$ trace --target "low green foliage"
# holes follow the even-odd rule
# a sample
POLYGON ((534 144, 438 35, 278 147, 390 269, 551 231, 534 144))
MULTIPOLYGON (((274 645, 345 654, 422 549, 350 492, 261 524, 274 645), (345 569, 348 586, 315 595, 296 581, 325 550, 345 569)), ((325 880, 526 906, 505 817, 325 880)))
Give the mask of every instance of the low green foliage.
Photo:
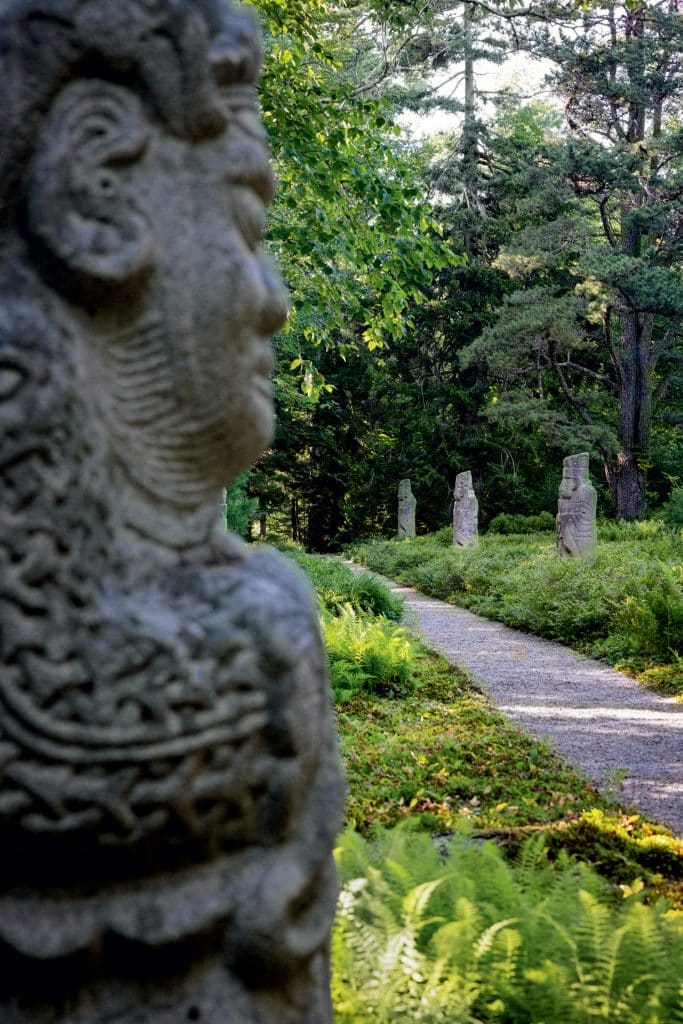
POLYGON ((313 583, 321 603, 323 632, 328 655, 333 695, 336 702, 341 704, 362 693, 392 697, 405 696, 415 689, 414 663, 417 650, 406 632, 396 624, 403 612, 402 602, 394 596, 380 580, 368 573, 355 573, 339 560, 307 554, 293 544, 282 548, 307 574, 313 583))
POLYGON ((379 615, 396 622, 400 621, 403 611, 402 602, 392 594, 386 586, 374 576, 369 573, 355 573, 340 560, 307 554, 291 544, 281 549, 304 570, 311 580, 325 608, 331 611, 339 610, 348 605, 358 612, 379 615))
POLYGON ((348 817, 360 831, 371 835, 379 828, 409 819, 432 833, 450 831, 468 820, 480 829, 508 829, 530 824, 541 825, 576 820, 584 810, 599 808, 612 815, 620 815, 617 803, 602 795, 583 777, 560 760, 545 744, 532 738, 496 711, 463 675, 438 657, 421 650, 414 661, 416 694, 388 703, 361 694, 338 708, 339 734, 349 782, 348 817))
POLYGON ((533 533, 540 531, 555 531, 556 527, 555 518, 550 512, 544 511, 536 515, 529 515, 501 513, 494 517, 488 525, 487 532, 504 535, 533 533))
POLYGON ((333 989, 337 1024, 402 1024, 409 1021, 442 1024, 586 1024, 595 1020, 627 1024, 672 1024, 683 1019, 683 917, 666 915, 664 905, 644 906, 636 893, 618 902, 595 873, 563 854, 550 861, 541 836, 525 842, 515 864, 508 864, 497 847, 455 836, 446 859, 441 858, 429 838, 396 830, 370 845, 349 832, 342 837, 337 857, 343 886, 333 944, 333 989))
MULTIPOLYGON (((676 531, 672 531, 667 523, 661 518, 633 521, 619 521, 603 519, 598 519, 598 537, 601 542, 614 542, 633 541, 637 542, 662 540, 665 544, 659 548, 660 552, 663 556, 668 549, 668 542, 676 539, 676 531)), ((655 545, 651 553, 656 554, 657 549, 655 545)), ((680 541, 680 533, 677 537, 680 541)))
POLYGON ((404 630, 382 617, 374 618, 359 615, 353 607, 347 604, 338 609, 337 615, 328 611, 323 614, 323 630, 329 661, 333 693, 336 703, 344 703, 360 692, 391 697, 404 696, 415 689, 413 666, 415 656, 413 644, 404 630))
POLYGON ((561 830, 548 833, 547 840, 550 853, 565 850, 590 863, 602 874, 618 885, 625 894, 635 891, 642 891, 647 886, 650 898, 660 892, 666 894, 670 901, 683 908, 683 840, 675 838, 664 828, 646 820, 637 814, 624 814, 615 817, 598 808, 583 813, 561 830))
POLYGON ((406 542, 382 541, 352 547, 352 553, 375 571, 410 584, 431 595, 458 604, 510 626, 563 642, 615 664, 644 671, 644 681, 656 686, 659 681, 668 693, 683 693, 680 656, 683 651, 683 536, 659 521, 629 524, 602 524, 599 548, 589 557, 578 559, 558 559, 553 542, 541 534, 523 536, 483 536, 477 550, 444 550, 442 543, 428 536, 406 542), (652 671, 667 665, 664 674, 652 671))
POLYGON ((661 519, 668 523, 683 526, 683 487, 675 487, 672 492, 670 498, 660 509, 658 513, 661 519))

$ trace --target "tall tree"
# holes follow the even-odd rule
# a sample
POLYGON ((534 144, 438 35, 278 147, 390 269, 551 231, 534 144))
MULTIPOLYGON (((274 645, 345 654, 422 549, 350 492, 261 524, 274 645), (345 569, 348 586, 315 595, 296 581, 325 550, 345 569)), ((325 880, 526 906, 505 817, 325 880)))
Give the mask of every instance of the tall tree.
POLYGON ((510 382, 511 364, 501 346, 513 337, 526 393, 517 388, 506 404, 519 417, 536 407, 536 423, 540 422, 539 402, 547 409, 561 407, 600 447, 617 515, 628 520, 642 514, 645 506, 647 469, 650 461, 653 402, 666 377, 666 362, 680 341, 679 321, 683 308, 681 257, 683 253, 683 126, 681 121, 683 25, 675 0, 627 0, 589 4, 573 26, 536 39, 537 50, 555 61, 554 85, 564 98, 567 128, 563 142, 537 150, 535 162, 518 176, 527 191, 518 204, 522 210, 536 207, 532 221, 521 227, 509 248, 518 272, 526 277, 527 290, 511 298, 498 327, 484 335, 468 354, 487 357, 499 380, 510 382), (541 211, 531 190, 542 190, 546 201, 541 211), (555 381, 552 395, 547 389, 549 374, 555 381))
POLYGON ((293 295, 293 310, 282 347, 297 358, 304 390, 311 394, 321 382, 315 372, 312 345, 342 345, 349 323, 361 323, 364 342, 374 348, 407 330, 405 311, 412 296, 429 283, 432 269, 449 261, 450 255, 439 239, 428 206, 414 185, 411 165, 394 142, 400 131, 393 122, 389 106, 378 97, 362 94, 352 69, 358 45, 347 17, 328 0, 255 0, 265 22, 266 57, 260 93, 280 188, 270 215, 268 239, 293 295))

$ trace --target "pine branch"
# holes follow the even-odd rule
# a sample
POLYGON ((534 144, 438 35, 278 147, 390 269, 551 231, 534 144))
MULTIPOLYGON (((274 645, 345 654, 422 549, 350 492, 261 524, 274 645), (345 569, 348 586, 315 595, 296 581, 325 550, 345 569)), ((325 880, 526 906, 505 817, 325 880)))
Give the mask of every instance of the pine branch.
POLYGON ((569 359, 555 364, 557 367, 568 368, 591 378, 598 382, 616 394, 616 386, 614 382, 607 377, 588 368, 576 363, 569 359))

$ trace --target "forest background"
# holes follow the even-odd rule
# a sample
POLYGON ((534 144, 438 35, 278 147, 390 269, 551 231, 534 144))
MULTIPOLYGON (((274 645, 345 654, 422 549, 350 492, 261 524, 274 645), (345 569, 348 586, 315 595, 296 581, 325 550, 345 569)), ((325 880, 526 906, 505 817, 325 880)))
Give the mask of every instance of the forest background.
POLYGON ((497 514, 555 511, 562 455, 589 449, 602 514, 626 520, 652 515, 683 521, 683 435, 681 314, 683 310, 683 16, 678 0, 626 0, 622 3, 563 0, 522 4, 512 0, 256 0, 264 26, 266 58, 261 98, 280 189, 271 213, 267 241, 290 289, 293 315, 276 340, 278 427, 273 447, 228 495, 229 524, 247 535, 257 518, 263 535, 286 534, 316 550, 334 550, 354 536, 394 532, 397 481, 408 476, 417 497, 418 532, 437 529, 449 521, 455 474, 472 469, 484 526, 497 514), (550 70, 544 91, 529 96, 526 82, 487 94, 479 85, 482 62, 503 62, 512 52, 543 59, 550 70), (429 119, 444 111, 457 115, 456 128, 415 142, 398 124, 407 110, 429 119))

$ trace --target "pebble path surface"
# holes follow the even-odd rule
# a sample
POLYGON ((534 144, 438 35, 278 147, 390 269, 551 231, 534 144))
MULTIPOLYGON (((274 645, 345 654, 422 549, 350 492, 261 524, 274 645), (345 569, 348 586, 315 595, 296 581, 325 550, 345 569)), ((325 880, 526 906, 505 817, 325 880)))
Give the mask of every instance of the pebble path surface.
MULTIPOLYGON (((556 749, 603 787, 610 786, 623 804, 630 804, 683 836, 683 704, 656 695, 620 672, 558 644, 525 634, 381 577, 405 605, 405 626, 416 632, 451 663, 466 670, 502 712, 538 736, 550 741, 556 749)), ((363 568, 347 562, 361 572, 363 568)))

